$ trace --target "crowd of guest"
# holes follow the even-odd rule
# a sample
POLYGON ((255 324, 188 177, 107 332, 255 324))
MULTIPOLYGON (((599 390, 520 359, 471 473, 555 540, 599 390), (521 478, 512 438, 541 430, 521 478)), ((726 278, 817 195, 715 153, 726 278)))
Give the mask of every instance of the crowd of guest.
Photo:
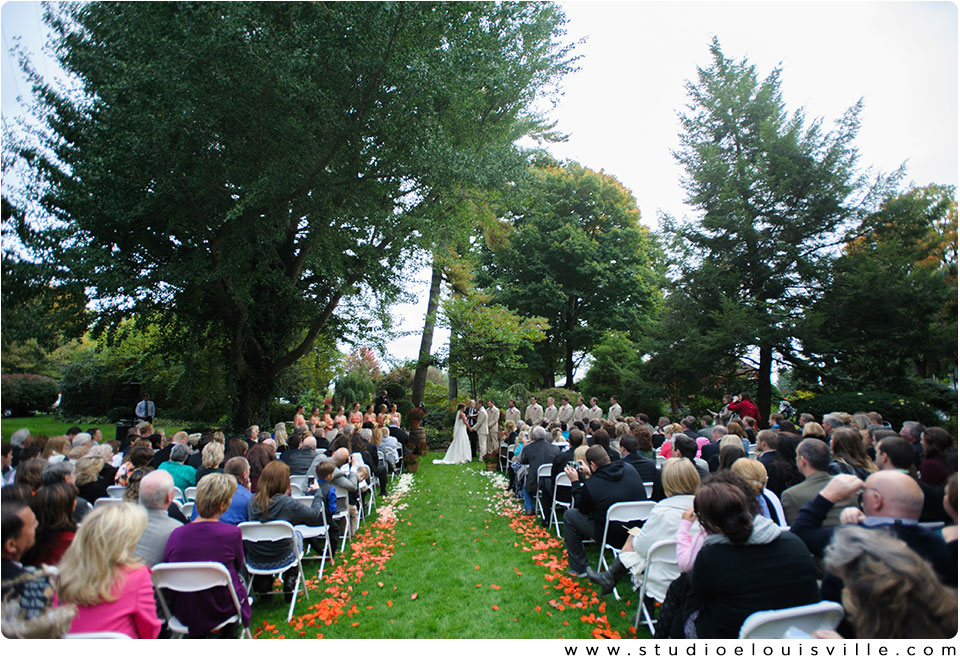
MULTIPOLYGON (((646 601, 652 615, 655 601, 661 604, 656 636, 679 638, 736 638, 745 619, 753 612, 812 604, 824 599, 843 603, 847 613, 836 632, 818 632, 817 637, 949 637, 957 632, 957 445, 947 430, 907 420, 896 431, 876 412, 826 414, 819 420, 803 412, 795 423, 776 412, 761 427, 748 393, 730 400, 720 412, 673 422, 664 416, 654 425, 646 415, 625 416, 614 398, 606 417, 596 416, 579 399, 577 417, 561 418, 561 409, 544 410, 532 398, 523 420, 505 422, 501 445, 512 492, 523 500, 526 516, 542 515, 545 527, 554 519, 562 520, 569 574, 594 581, 605 595, 629 574, 636 590, 644 576, 647 552, 657 541, 675 540, 676 565, 657 568, 647 580, 646 601), (607 511, 616 502, 655 500, 650 516, 631 524, 607 523, 607 511), (589 565, 584 542, 604 540, 621 552, 608 569, 598 573, 589 565)), ((508 413, 519 412, 512 401, 508 413)))
MULTIPOLYGON (((333 558, 341 536, 355 536, 367 494, 378 490, 385 495, 390 474, 399 468, 408 436, 389 409, 382 409, 385 416, 352 424, 342 418, 304 420, 301 415, 290 433, 286 424, 278 423, 271 435, 252 425, 240 435, 228 437, 218 431, 191 434, 182 430, 169 437, 146 420, 129 430, 123 440, 102 441, 101 431, 71 428, 64 437, 31 436, 29 430, 16 431, 3 446, 3 572, 4 634, 13 629, 12 615, 39 625, 45 612, 70 610, 69 632, 114 632, 137 638, 155 638, 161 634, 162 612, 151 582, 151 567, 166 562, 220 562, 228 571, 241 608, 240 617, 228 588, 199 593, 163 592, 171 613, 189 630, 190 637, 233 637, 249 623, 248 576, 253 575, 252 593, 272 592, 272 575, 256 573, 298 559, 309 545, 319 554, 333 558), (238 523, 278 521, 314 528, 316 536, 305 543, 298 530, 291 541, 243 542, 238 523), (313 498, 294 500, 293 493, 313 498), (290 476, 300 476, 294 488, 290 476)), ((283 598, 289 603, 297 586, 298 564, 283 573, 283 598)))

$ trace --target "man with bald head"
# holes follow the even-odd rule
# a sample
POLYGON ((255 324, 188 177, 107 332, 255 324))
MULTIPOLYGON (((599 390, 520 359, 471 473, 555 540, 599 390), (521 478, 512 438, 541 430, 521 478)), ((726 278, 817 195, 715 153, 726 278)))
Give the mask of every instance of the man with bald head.
POLYGON ((799 536, 815 556, 821 556, 832 538, 834 529, 822 526, 826 515, 835 503, 857 497, 862 508, 848 508, 841 513, 841 527, 883 528, 891 535, 900 539, 931 564, 943 583, 953 587, 957 586, 957 570, 956 563, 942 538, 930 530, 919 525, 919 519, 923 506, 923 493, 915 480, 907 474, 893 470, 882 470, 869 475, 864 482, 854 475, 836 474, 820 492, 802 508, 791 526, 791 532, 799 536))

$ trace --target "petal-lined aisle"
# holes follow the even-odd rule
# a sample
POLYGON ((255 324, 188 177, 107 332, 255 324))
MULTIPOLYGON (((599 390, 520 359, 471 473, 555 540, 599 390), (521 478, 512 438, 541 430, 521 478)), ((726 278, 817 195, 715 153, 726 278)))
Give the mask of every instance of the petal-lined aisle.
POLYGON ((564 544, 529 517, 524 517, 516 502, 503 490, 505 480, 499 474, 478 470, 479 464, 446 467, 425 462, 416 475, 404 475, 399 483, 391 483, 389 497, 381 502, 375 517, 368 518, 347 553, 328 566, 323 581, 316 581, 316 564, 305 565, 311 596, 309 600, 299 600, 291 624, 285 624, 284 606, 280 600, 259 600, 254 606, 253 628, 257 638, 615 638, 633 633, 632 618, 636 595, 620 601, 598 597, 589 583, 566 575, 564 544))

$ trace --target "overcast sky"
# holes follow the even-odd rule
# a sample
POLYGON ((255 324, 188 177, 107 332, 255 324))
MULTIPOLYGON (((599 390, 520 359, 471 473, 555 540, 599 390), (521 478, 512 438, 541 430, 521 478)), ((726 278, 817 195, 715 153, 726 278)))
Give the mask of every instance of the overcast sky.
MULTIPOLYGON (((579 48, 581 70, 567 78, 554 117, 571 140, 551 148, 554 155, 615 176, 634 193, 642 214, 641 222, 656 228, 658 209, 674 215, 685 215, 679 169, 670 152, 678 146, 676 113, 685 104, 684 81, 696 78, 696 67, 709 65, 709 42, 716 34, 727 57, 750 60, 763 77, 778 65, 782 67, 782 90, 790 111, 803 105, 810 119, 822 116, 829 124, 860 98, 865 102, 858 142, 862 166, 890 172, 906 162, 907 182, 957 184, 958 63, 956 6, 946 2, 590 2, 564 2, 570 39, 587 38, 579 48)), ((2 6, 2 35, 4 51, 2 105, 5 121, 17 112, 16 95, 27 92, 7 52, 18 34, 33 53, 40 51, 40 4, 11 2, 2 6)), ((395 359, 415 358, 419 345, 419 332, 426 309, 427 273, 411 279, 411 288, 419 295, 417 304, 394 307, 398 329, 416 332, 389 344, 390 353, 395 359)), ((447 343, 446 331, 438 330, 433 349, 447 343)), ((51 68, 40 58, 37 67, 51 68)))

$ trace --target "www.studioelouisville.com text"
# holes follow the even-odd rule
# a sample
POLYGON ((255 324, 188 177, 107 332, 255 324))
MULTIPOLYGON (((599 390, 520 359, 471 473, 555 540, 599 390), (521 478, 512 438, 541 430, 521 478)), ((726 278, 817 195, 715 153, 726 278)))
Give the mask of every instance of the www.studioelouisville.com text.
POLYGON ((955 657, 958 649, 954 646, 875 645, 870 643, 832 644, 822 641, 814 643, 797 643, 774 646, 762 646, 755 643, 734 646, 714 645, 707 643, 697 643, 685 645, 667 645, 659 644, 641 645, 636 648, 629 648, 621 646, 563 646, 565 656, 645 656, 649 654, 656 656, 747 656, 826 656, 830 657, 839 656, 927 656, 955 657))

